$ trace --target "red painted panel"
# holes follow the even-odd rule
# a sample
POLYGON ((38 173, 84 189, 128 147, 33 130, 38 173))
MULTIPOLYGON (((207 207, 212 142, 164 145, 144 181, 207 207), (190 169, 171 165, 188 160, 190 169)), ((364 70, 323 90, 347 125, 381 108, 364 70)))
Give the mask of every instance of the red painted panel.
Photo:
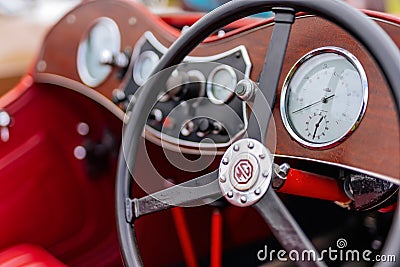
POLYGON ((60 87, 42 84, 34 84, 4 109, 12 116, 12 124, 10 128, 10 140, 5 143, 0 141, 0 219, 0 248, 4 248, 20 243, 31 243, 43 246, 63 261, 72 265, 86 265, 95 262, 95 266, 114 266, 120 264, 120 259, 114 217, 114 197, 115 165, 121 132, 121 122, 106 110, 86 97, 60 87), (74 147, 84 144, 88 139, 99 143, 105 130, 110 130, 116 140, 116 145, 110 168, 97 177, 90 177, 87 172, 85 160, 78 160, 73 156, 74 147), (79 135, 76 129, 78 122, 86 122, 90 128, 89 134, 84 137, 79 135))
POLYGON ((294 195, 327 200, 332 201, 336 201, 344 203, 348 203, 350 200, 348 196, 346 195, 340 182, 334 179, 320 175, 295 169, 291 169, 288 174, 285 182, 282 188, 277 191, 294 195))
POLYGON ((42 248, 38 246, 29 244, 23 244, 12 247, 0 252, 0 267, 27 267, 31 266, 52 267, 66 267, 66 265, 62 263, 42 248))

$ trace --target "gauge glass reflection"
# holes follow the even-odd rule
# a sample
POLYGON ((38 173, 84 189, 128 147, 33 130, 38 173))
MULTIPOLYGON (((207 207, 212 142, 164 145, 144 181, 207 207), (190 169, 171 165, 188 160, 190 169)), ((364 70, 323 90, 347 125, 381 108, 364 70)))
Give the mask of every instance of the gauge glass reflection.
POLYGON ((214 69, 210 74, 208 79, 207 90, 207 94, 210 101, 216 104, 222 104, 227 102, 231 99, 234 94, 234 90, 237 82, 237 77, 235 71, 230 66, 225 65, 219 66, 214 69))
POLYGON ((368 87, 365 73, 357 58, 344 49, 333 47, 325 47, 313 51, 303 57, 292 69, 285 82, 281 97, 281 114, 285 126, 292 137, 307 147, 316 148, 327 148, 336 145, 355 130, 362 118, 366 108, 368 93, 368 87))
POLYGON ((102 83, 108 76, 112 70, 111 66, 100 63, 102 55, 105 51, 114 54, 119 52, 121 44, 121 36, 117 24, 109 18, 104 17, 97 20, 95 24, 91 28, 86 36, 81 42, 78 49, 78 57, 77 62, 78 72, 81 79, 87 86, 95 87, 102 83))
POLYGON ((159 61, 159 56, 153 51, 148 50, 141 53, 136 62, 134 66, 133 75, 133 77, 136 83, 140 86, 144 84, 146 80, 147 80, 158 63, 159 61))

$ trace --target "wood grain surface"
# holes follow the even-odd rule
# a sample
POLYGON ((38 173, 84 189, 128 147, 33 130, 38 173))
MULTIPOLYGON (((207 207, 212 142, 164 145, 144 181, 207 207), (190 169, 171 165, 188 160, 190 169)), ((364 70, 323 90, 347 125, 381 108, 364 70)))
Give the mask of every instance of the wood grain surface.
MULTIPOLYGON (((292 139, 284 127, 280 116, 279 101, 275 104, 273 112, 277 135, 276 154, 312 159, 334 163, 361 169, 395 178, 400 178, 400 134, 398 116, 388 87, 379 69, 364 48, 344 30, 325 20, 314 16, 304 16, 296 19, 290 38, 288 49, 280 80, 280 89, 287 74, 296 61, 308 52, 316 48, 327 46, 336 46, 346 49, 357 57, 365 69, 369 85, 369 99, 367 108, 364 118, 355 132, 341 144, 333 148, 319 151, 307 149, 292 139)), ((34 74, 45 73, 54 74, 80 82, 76 64, 78 46, 95 19, 105 16, 112 18, 119 26, 122 38, 121 43, 121 49, 132 49, 136 43, 145 31, 151 31, 162 44, 168 47, 178 36, 179 32, 132 1, 112 1, 101 0, 87 3, 72 11, 53 28, 47 36, 42 50, 36 62, 37 67, 42 61, 42 68, 33 70, 34 74), (47 63, 43 69, 43 62, 47 63)), ((270 23, 266 22, 241 30, 233 31, 220 38, 215 37, 200 45, 193 51, 191 55, 202 56, 217 54, 241 45, 246 46, 253 65, 250 78, 257 80, 263 64, 273 27, 270 23)), ((104 83, 93 89, 110 99, 113 89, 122 85, 131 77, 132 65, 123 82, 117 77, 115 69, 104 83)), ((400 28, 399 24, 379 19, 378 23, 393 39, 400 48, 400 28)), ((279 88, 278 99, 280 95, 279 88)))

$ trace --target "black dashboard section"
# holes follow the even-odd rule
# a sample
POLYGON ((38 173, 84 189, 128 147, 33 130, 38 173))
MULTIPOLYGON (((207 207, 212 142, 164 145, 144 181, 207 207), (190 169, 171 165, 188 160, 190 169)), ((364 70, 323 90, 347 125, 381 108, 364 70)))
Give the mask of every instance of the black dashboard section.
MULTIPOLYGON (((234 92, 237 83, 241 80, 248 78, 251 68, 251 63, 246 48, 241 45, 223 53, 205 57, 186 57, 182 64, 175 66, 166 83, 158 85, 163 87, 159 96, 159 100, 155 105, 148 117, 146 128, 150 133, 158 138, 175 144, 198 148, 203 147, 224 147, 228 145, 245 131, 247 127, 247 120, 246 103, 236 96, 234 92)), ((151 32, 146 32, 141 38, 135 47, 132 57, 134 65, 130 78, 124 90, 118 90, 114 92, 114 100, 121 108, 126 109, 130 101, 138 90, 147 80, 160 59, 167 50, 155 37, 151 32)))

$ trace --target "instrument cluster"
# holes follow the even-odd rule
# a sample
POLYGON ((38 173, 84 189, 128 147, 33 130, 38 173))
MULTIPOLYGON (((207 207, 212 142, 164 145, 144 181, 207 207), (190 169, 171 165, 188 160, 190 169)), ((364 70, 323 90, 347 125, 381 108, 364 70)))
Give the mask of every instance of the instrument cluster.
MULTIPOLYGON (((247 129, 247 117, 246 104, 233 93, 238 82, 249 77, 251 66, 250 58, 245 46, 241 45, 223 53, 201 57, 187 56, 182 64, 175 66, 168 79, 158 85, 163 87, 156 104, 147 119, 147 131, 156 137, 173 143, 190 147, 226 147, 247 129)), ((280 105, 281 117, 286 130, 295 141, 310 149, 326 149, 337 145, 354 132, 364 116, 368 99, 368 86, 366 74, 359 60, 346 49, 331 46, 315 49, 302 56, 292 68, 287 76, 282 89, 280 105)), ((120 35, 117 24, 112 20, 104 17, 97 20, 79 46, 77 61, 78 72, 83 82, 92 87, 102 83, 111 71, 111 66, 121 61, 123 53, 119 52, 120 46, 120 35)), ((133 62, 129 80, 123 90, 117 89, 113 91, 113 100, 125 111, 132 98, 138 90, 149 78, 160 59, 168 49, 160 43, 152 32, 146 31, 134 47, 131 60, 133 62)), ((117 64, 122 68, 128 64, 117 64)))
MULTIPOLYGON (((251 63, 245 46, 239 46, 226 52, 206 57, 186 57, 182 64, 175 66, 166 82, 159 85, 163 87, 160 95, 148 118, 146 127, 147 132, 159 138, 173 143, 190 147, 226 147, 247 129, 247 117, 246 104, 234 94, 234 90, 239 81, 249 77, 251 63)), ((131 77, 124 89, 114 91, 114 101, 125 110, 137 91, 149 77, 160 59, 167 50, 150 31, 145 33, 135 47, 132 56, 133 66, 131 77)))

